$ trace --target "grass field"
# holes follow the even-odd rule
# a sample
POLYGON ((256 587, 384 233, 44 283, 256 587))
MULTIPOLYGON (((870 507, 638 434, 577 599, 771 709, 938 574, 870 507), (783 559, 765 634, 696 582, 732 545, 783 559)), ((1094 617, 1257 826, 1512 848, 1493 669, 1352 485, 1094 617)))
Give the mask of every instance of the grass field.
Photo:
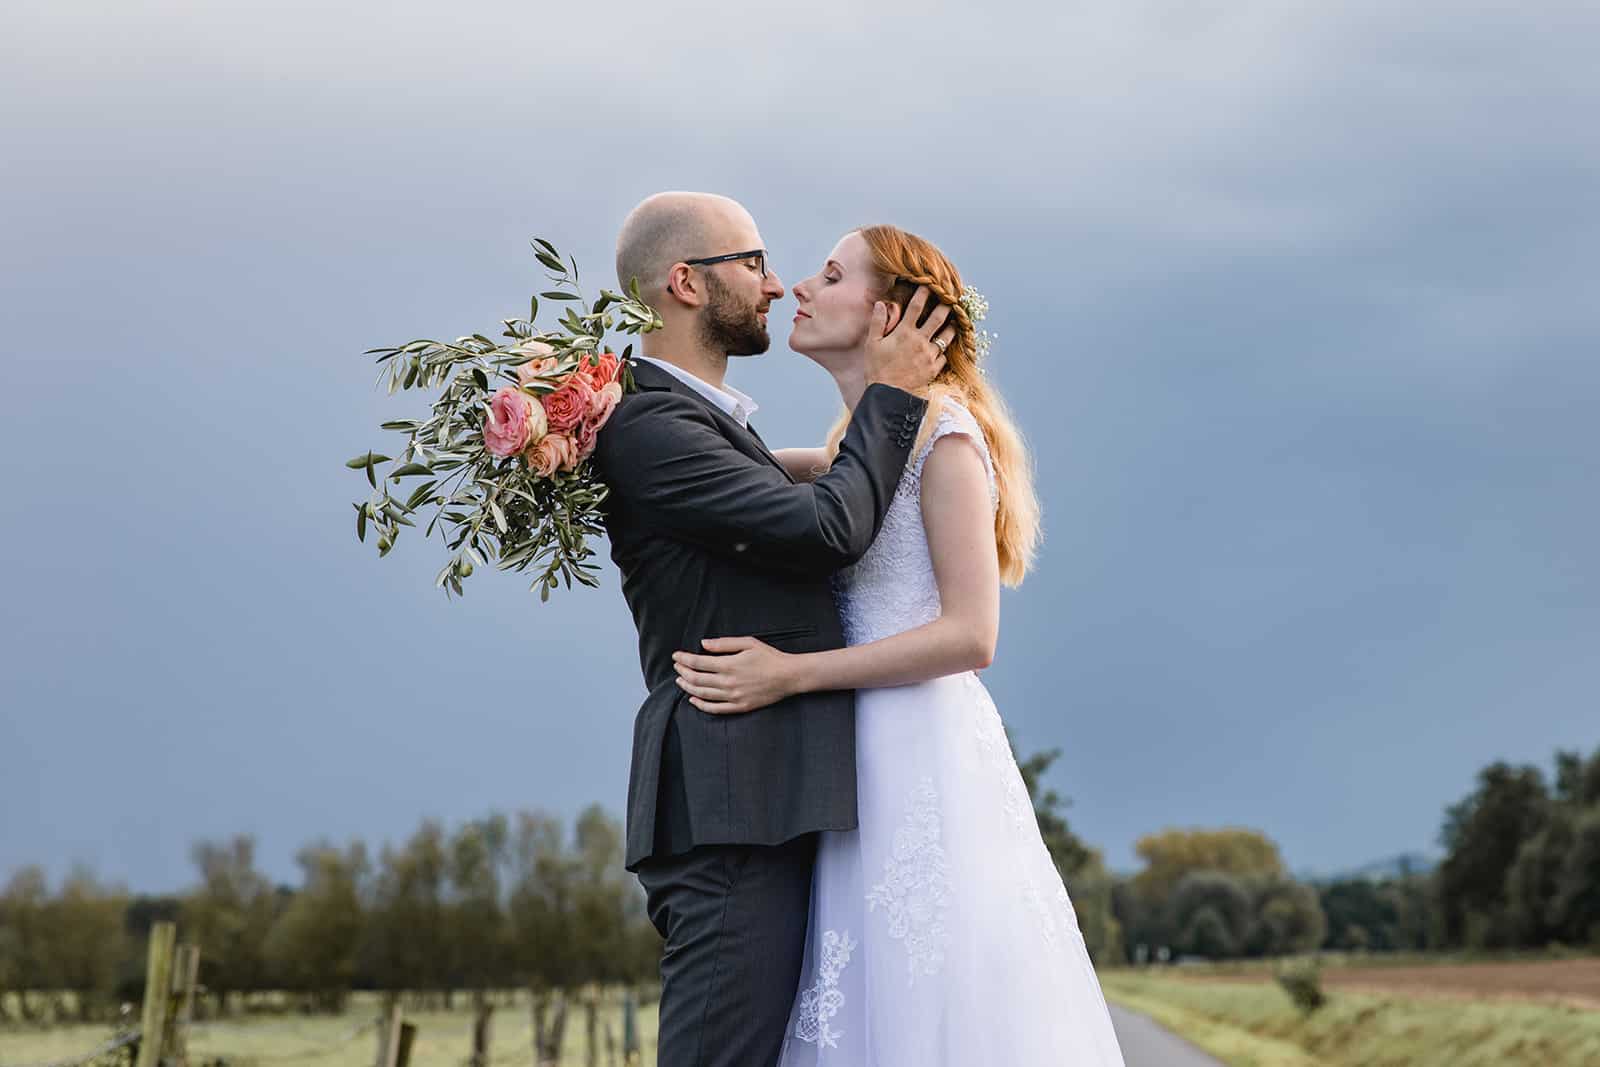
MULTIPOLYGON (((1427 969, 1444 989, 1439 996, 1419 978, 1396 971, 1399 993, 1359 991, 1331 983, 1329 1003, 1308 1018, 1301 1015, 1277 986, 1260 975, 1179 976, 1128 971, 1109 971, 1101 977, 1108 997, 1152 1017, 1234 1067, 1582 1067, 1600 1064, 1600 1010, 1576 1003, 1542 1002, 1528 998, 1521 988, 1496 988, 1523 981, 1526 972, 1504 970, 1507 964, 1456 964, 1427 969)), ((1381 969, 1360 968, 1362 978, 1369 982, 1381 969)), ((1567 970, 1539 973, 1552 981, 1567 970)))
MULTIPOLYGON (((378 997, 357 993, 347 1013, 340 1016, 279 1016, 239 1017, 193 1025, 190 1052, 198 1060, 225 1059, 231 1067, 270 1067, 370 1067, 376 1052, 375 1030, 368 1026, 352 1037, 351 1032, 379 1014, 378 997)), ((57 1026, 47 1029, 13 1027, 0 1030, 0 1067, 46 1063, 76 1056, 107 1040, 111 1031, 105 1024, 57 1026)), ((418 1027, 410 1061, 413 1067, 460 1067, 471 1052, 472 1013, 464 1007, 460 1011, 408 1012, 406 1018, 418 1027)), ((498 1007, 493 1015, 491 1052, 493 1065, 528 1067, 532 1062, 532 1021, 525 997, 514 1007, 498 1007)), ((581 1008, 569 1009, 561 1067, 579 1067, 586 1062, 585 1019, 581 1008)), ((640 1006, 638 1017, 644 1064, 655 1062, 656 1006, 640 1006)), ((620 1005, 614 999, 600 1014, 601 1064, 606 1063, 604 1027, 609 1023, 620 1047, 622 1029, 620 1005)))

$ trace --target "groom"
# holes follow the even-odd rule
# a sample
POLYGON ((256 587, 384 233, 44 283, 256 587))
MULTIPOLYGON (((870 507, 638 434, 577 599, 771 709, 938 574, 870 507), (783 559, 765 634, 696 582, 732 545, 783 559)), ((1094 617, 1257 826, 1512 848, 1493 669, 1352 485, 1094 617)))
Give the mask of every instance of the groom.
POLYGON ((757 404, 724 381, 729 356, 758 355, 770 346, 765 312, 784 292, 752 218, 737 202, 710 194, 664 193, 648 198, 628 215, 618 240, 617 272, 624 289, 633 277, 666 326, 646 335, 632 371, 639 391, 624 398, 600 436, 595 456, 607 486, 606 529, 636 627, 648 695, 636 716, 629 786, 625 864, 645 887, 650 918, 664 939, 658 1056, 661 1067, 766 1067, 777 1062, 803 959, 817 831, 856 827, 854 695, 849 691, 801 694, 750 715, 718 716, 696 710, 677 686, 671 653, 715 636, 753 635, 784 651, 840 648, 844 642, 828 578, 866 553, 887 511, 927 405, 919 396, 943 364, 940 308, 919 326, 908 319, 868 346, 866 388, 831 469, 809 484, 791 479, 748 422, 757 404))

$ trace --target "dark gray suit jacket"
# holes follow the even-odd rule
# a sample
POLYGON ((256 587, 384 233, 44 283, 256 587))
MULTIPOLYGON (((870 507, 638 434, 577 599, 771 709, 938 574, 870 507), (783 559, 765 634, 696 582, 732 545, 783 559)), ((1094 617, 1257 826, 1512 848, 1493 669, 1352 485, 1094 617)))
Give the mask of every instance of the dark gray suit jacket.
POLYGON ((679 380, 649 363, 631 365, 639 391, 626 395, 599 436, 595 457, 610 492, 603 509, 612 552, 638 632, 640 661, 648 694, 636 717, 629 785, 625 865, 631 870, 652 855, 678 853, 700 844, 777 844, 807 832, 856 827, 854 693, 846 690, 803 694, 749 714, 718 716, 695 709, 675 683, 673 650, 699 651, 705 637, 752 635, 784 651, 803 652, 843 647, 843 636, 828 577, 861 557, 878 534, 925 411, 926 401, 884 385, 867 388, 831 469, 811 484, 794 482, 758 437, 679 380))

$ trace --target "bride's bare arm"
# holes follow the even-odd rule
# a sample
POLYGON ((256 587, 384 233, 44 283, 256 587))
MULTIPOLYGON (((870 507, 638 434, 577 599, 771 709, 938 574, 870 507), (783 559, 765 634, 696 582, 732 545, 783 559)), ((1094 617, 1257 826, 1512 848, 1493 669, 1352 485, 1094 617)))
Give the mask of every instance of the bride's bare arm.
POLYGON ((826 448, 785 448, 774 451, 774 455, 796 481, 812 482, 830 467, 826 448))
POLYGON ((797 693, 821 690, 871 688, 908 684, 988 666, 992 661, 998 634, 999 572, 986 468, 974 442, 960 434, 938 438, 922 471, 922 513, 942 608, 939 618, 921 626, 871 643, 831 651, 799 654, 782 652, 751 637, 711 638, 704 642, 707 654, 675 652, 679 682, 700 710, 730 714, 755 710, 797 693))

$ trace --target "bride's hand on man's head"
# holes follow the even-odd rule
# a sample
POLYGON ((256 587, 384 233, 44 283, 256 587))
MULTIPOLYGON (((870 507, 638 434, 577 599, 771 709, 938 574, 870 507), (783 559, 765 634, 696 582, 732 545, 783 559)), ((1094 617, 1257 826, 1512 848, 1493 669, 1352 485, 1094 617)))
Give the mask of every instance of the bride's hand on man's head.
POLYGON ((796 655, 783 652, 752 637, 706 638, 702 643, 708 655, 680 651, 673 654, 677 683, 690 697, 691 703, 700 710, 715 714, 738 714, 768 706, 800 692, 796 655))
POLYGON ((919 286, 901 315, 898 306, 884 300, 874 304, 865 353, 866 379, 868 383, 881 383, 922 395, 945 365, 944 349, 955 336, 954 327, 946 323, 951 311, 949 305, 937 304, 924 320, 923 314, 933 294, 927 286, 919 286))

